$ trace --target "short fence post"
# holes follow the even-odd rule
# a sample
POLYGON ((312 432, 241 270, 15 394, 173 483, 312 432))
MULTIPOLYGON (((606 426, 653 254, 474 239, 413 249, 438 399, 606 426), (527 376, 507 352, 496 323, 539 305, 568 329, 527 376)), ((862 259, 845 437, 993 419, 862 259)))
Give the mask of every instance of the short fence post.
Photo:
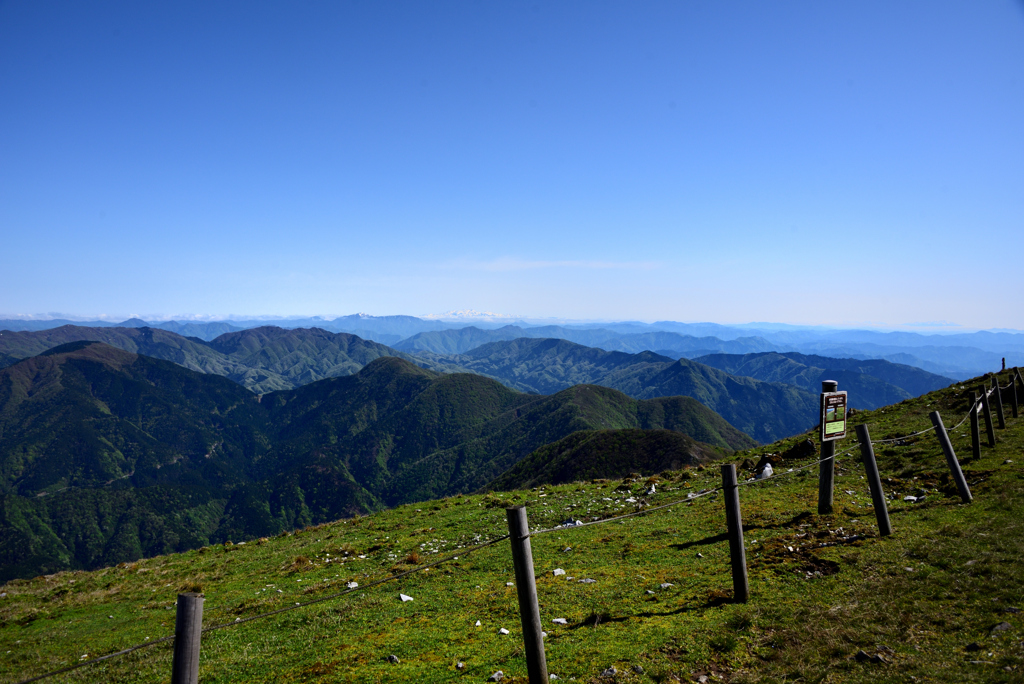
POLYGON ((870 437, 869 430, 866 424, 856 426, 857 435, 860 443, 860 448, 873 503, 874 510, 879 530, 880 536, 887 536, 891 534, 892 530, 883 489, 870 437))
POLYGON ((966 503, 972 502, 972 495, 966 481, 938 411, 933 411, 929 415, 935 427, 938 440, 947 460, 947 464, 955 481, 957 488, 962 499, 966 503))
POLYGON ((991 447, 995 447, 996 443, 990 409, 990 405, 986 388, 982 385, 979 389, 981 395, 983 415, 985 420, 986 429, 989 445, 991 447))
POLYGON ((177 601, 174 647, 171 684, 199 684, 199 661, 204 597, 202 593, 179 593, 177 601))
MULTIPOLYGON (((822 440, 821 447, 821 453, 822 459, 819 465, 819 480, 818 513, 822 515, 831 514, 833 510, 834 494, 834 464, 835 444, 834 440, 822 440)), ((838 383, 835 381, 822 381, 822 393, 838 391, 838 383)))
POLYGON ((972 392, 973 401, 969 416, 970 420, 972 447, 972 454, 974 459, 980 459, 980 438, 979 413, 980 409, 978 393, 972 392))
POLYGON ((537 596, 529 530, 525 506, 516 506, 506 510, 523 634, 529 682, 533 684, 548 683, 548 677, 542 627, 537 596))
POLYGON ((1005 429, 1005 424, 1002 395, 1002 391, 998 383, 998 375, 993 374, 992 379, 992 385, 996 400, 998 424, 999 429, 1005 429))
POLYGON ((734 594, 734 601, 743 603, 747 602, 749 595, 749 588, 746 564, 742 524, 735 464, 722 464, 721 469, 723 484, 723 496, 725 504, 734 594))
POLYGON ((1017 381, 1017 370, 1015 367, 1013 372, 1011 373, 1010 380, 1011 400, 1012 418, 1018 418, 1018 404, 1017 381))

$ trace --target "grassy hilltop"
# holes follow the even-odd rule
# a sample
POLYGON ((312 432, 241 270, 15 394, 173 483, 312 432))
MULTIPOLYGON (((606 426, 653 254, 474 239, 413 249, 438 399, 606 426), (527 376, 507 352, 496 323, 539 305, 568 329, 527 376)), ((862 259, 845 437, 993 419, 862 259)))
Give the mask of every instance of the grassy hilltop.
MULTIPOLYGON (((549 670, 565 682, 675 682, 709 677, 711 682, 1014 682, 1024 677, 1024 582, 1024 419, 1009 419, 995 449, 983 447, 981 460, 971 461, 967 424, 950 433, 976 499, 962 505, 946 473, 944 458, 932 433, 876 447, 894 527, 893 537, 878 539, 865 481, 852 439, 840 442, 834 515, 816 515, 817 468, 786 474, 814 457, 778 465, 776 477, 740 488, 751 586, 751 602, 733 605, 722 499, 715 495, 636 518, 534 536, 532 543, 549 670), (618 669, 613 678, 599 676, 609 666, 618 669)), ((203 682, 480 682, 500 668, 513 683, 526 681, 516 596, 507 541, 465 555, 463 547, 506 533, 504 507, 525 502, 532 526, 549 527, 569 517, 590 520, 634 510, 633 498, 655 506, 720 484, 717 467, 697 467, 637 480, 590 481, 417 503, 241 545, 228 543, 88 572, 69 572, 6 583, 0 598, 0 678, 9 682, 173 633, 175 593, 200 589, 206 594, 205 623, 219 625, 336 592, 352 581, 362 584, 451 553, 459 559, 381 586, 362 588, 346 596, 203 635, 201 671, 203 682), (399 591, 416 599, 403 604, 399 591)), ((930 426, 927 412, 939 409, 950 427, 966 414, 972 382, 853 417, 870 425, 874 440, 902 437, 930 426)), ((78 670, 54 681, 166 682, 173 650, 166 643, 78 670)), ((786 450, 793 439, 734 454, 740 464, 786 450)))

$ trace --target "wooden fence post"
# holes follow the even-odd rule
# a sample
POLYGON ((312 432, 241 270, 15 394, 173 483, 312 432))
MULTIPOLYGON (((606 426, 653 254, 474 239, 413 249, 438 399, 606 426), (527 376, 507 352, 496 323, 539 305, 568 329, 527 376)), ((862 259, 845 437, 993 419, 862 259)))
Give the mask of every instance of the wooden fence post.
POLYGON ((725 504, 734 594, 734 601, 744 603, 749 599, 749 588, 745 556, 745 552, 735 464, 722 464, 721 468, 723 487, 723 498, 725 504))
POLYGON ((1017 368, 1014 368, 1010 378, 1011 401, 1012 417, 1014 418, 1018 418, 1018 404, 1017 381, 1017 368))
POLYGON ((174 648, 172 670, 171 684, 199 684, 199 673, 198 675, 204 594, 190 592, 178 594, 177 601, 174 648))
POLYGON ((996 400, 997 416, 999 429, 1005 429, 1005 424, 1002 395, 1002 390, 998 383, 998 375, 993 373, 992 380, 992 385, 996 400))
POLYGON ((861 424, 856 427, 857 434, 860 445, 861 453, 872 498, 874 510, 879 530, 880 536, 887 536, 891 534, 892 530, 883 489, 870 437, 869 430, 867 424, 861 424))
POLYGON ((982 385, 979 389, 981 396, 983 414, 985 421, 987 435, 990 447, 995 447, 996 443, 995 436, 993 428, 987 389, 982 385))
POLYGON ((979 414, 980 409, 978 393, 972 392, 973 403, 970 413, 970 420, 972 447, 972 454, 974 459, 980 459, 980 437, 979 414))
MULTIPOLYGON (((822 459, 819 465, 819 480, 818 513, 822 515, 831 514, 833 510, 834 494, 834 464, 835 444, 834 440, 821 440, 821 453, 822 459)), ((822 393, 838 391, 838 383, 835 381, 822 381, 822 393)))
POLYGON ((544 646, 542 625, 539 611, 529 530, 525 506, 515 506, 506 510, 523 634, 528 674, 528 681, 532 684, 547 684, 548 676, 544 646))
POLYGON ((966 503, 972 502, 972 495, 968 486, 938 411, 933 411, 929 415, 935 427, 937 436, 941 447, 947 460, 947 464, 950 470, 962 500, 966 503))

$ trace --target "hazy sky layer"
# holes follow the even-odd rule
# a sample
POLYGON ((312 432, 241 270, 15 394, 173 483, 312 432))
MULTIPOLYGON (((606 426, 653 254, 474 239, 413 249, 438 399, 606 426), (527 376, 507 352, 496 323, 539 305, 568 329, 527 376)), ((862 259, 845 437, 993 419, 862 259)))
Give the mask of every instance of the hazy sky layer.
POLYGON ((427 313, 469 308, 538 317, 890 325, 947 320, 972 327, 1024 328, 1024 5, 1013 0, 974 2, 460 2, 25 2, 0 2, 0 312, 263 314, 427 313))

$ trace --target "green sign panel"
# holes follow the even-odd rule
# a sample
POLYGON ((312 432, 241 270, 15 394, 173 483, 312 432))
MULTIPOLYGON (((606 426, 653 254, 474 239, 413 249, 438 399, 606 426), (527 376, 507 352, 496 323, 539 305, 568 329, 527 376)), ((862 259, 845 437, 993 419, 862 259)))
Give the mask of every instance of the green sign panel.
POLYGON ((839 392, 829 392, 821 394, 821 441, 827 441, 840 439, 846 437, 846 422, 847 392, 841 391, 839 392))

